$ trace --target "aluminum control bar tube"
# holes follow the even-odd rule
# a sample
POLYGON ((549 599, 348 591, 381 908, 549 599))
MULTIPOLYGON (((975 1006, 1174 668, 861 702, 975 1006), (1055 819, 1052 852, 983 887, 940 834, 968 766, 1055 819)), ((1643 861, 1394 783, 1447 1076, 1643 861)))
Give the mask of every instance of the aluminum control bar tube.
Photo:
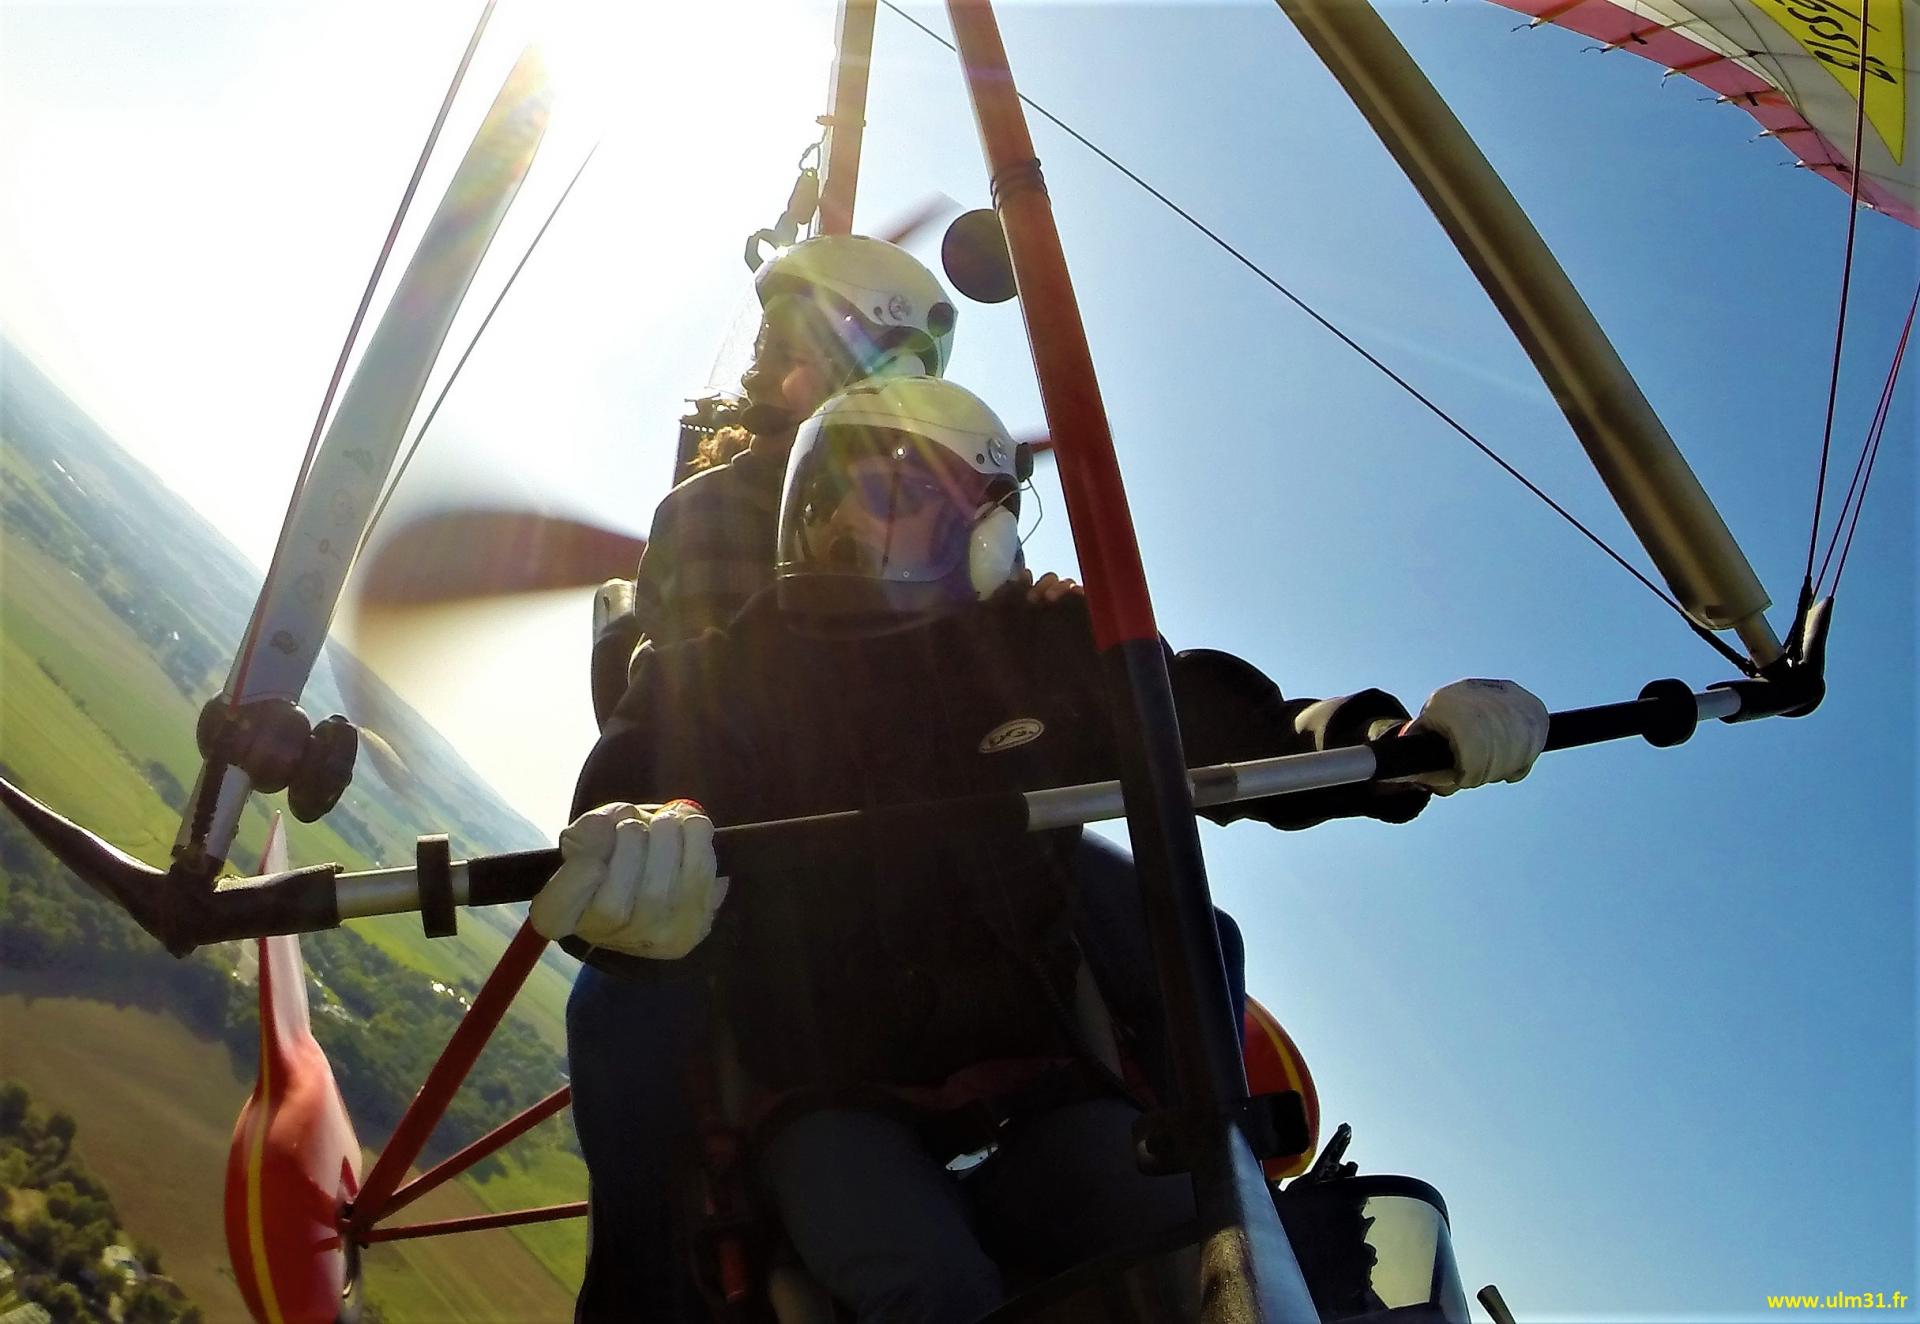
POLYGON ((1312 1320, 1317 1314, 1265 1187, 1255 1195, 1237 1177, 1253 1160, 1237 1130, 1225 1122, 1245 1104, 1247 1090, 1237 1029, 1219 944, 1169 680, 1088 344, 1040 168, 989 0, 949 0, 948 10, 982 141, 996 210, 1000 215, 1089 602, 1095 637, 1112 700, 1131 842, 1140 875, 1143 905, 1168 1022, 1175 1081, 1174 1113, 1190 1131, 1195 1207, 1210 1236, 1201 1257, 1206 1319, 1255 1321, 1312 1320))
MULTIPOLYGON (((749 877, 760 871, 830 862, 867 849, 876 836, 892 843, 917 840, 933 851, 955 836, 1056 830, 1122 817, 1126 811, 1122 782, 1112 780, 1081 785, 849 811, 717 829, 714 841, 723 875, 749 877)), ((1188 779, 1196 809, 1377 780, 1402 779, 1447 766, 1451 756, 1443 740, 1432 735, 1386 739, 1348 748, 1192 769, 1188 779)), ((1697 719, 1738 717, 1741 699, 1731 688, 1689 693, 1677 682, 1657 682, 1653 694, 1630 702, 1554 714, 1547 748, 1550 752, 1637 735, 1665 746, 1686 739, 1697 719)), ((458 906, 478 906, 529 901, 560 863, 557 850, 542 849, 451 862, 451 895, 458 906)), ((336 921, 421 910, 419 870, 401 867, 330 876, 336 921)), ((277 877, 318 881, 326 866, 277 877)), ((238 886, 273 887, 276 880, 258 879, 238 886)))
POLYGON ((1440 221, 1540 372, 1615 501, 1683 608, 1704 629, 1735 631, 1757 667, 1768 667, 1783 655, 1781 645, 1764 616, 1769 597, 1718 512, 1578 292, 1520 206, 1432 84, 1366 0, 1276 0, 1364 115, 1440 221))
MULTIPOLYGON (((416 867, 347 873, 330 863, 234 881, 205 892, 126 854, 0 778, 0 803, 78 878, 117 904, 177 955, 211 942, 328 930, 346 919, 420 911, 432 932, 447 933, 456 907, 529 901, 559 864, 558 850, 548 848, 453 861, 444 837, 421 837, 416 867)), ((1121 816, 1128 809, 1123 783, 1110 781, 1079 786, 994 794, 719 828, 714 839, 723 873, 737 876, 834 860, 870 850, 881 839, 892 849, 937 849, 954 836, 1050 830, 1121 816)), ((1811 712, 1823 693, 1816 674, 1792 685, 1769 680, 1739 680, 1695 693, 1678 680, 1656 681, 1635 700, 1551 714, 1547 751, 1637 736, 1661 746, 1681 743, 1702 719, 1736 722, 1811 712)), ((1205 807, 1379 779, 1403 778, 1446 767, 1451 753, 1436 735, 1389 736, 1366 745, 1195 769, 1186 775, 1191 805, 1205 807)), ((1824 602, 1811 619, 1824 626, 1824 602)))

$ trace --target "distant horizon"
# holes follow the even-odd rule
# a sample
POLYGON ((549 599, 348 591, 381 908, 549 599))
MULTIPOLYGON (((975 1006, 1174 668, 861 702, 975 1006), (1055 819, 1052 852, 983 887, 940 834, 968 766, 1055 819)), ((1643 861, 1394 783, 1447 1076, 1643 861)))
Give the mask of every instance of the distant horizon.
MULTIPOLYGON (((450 740, 404 696, 390 688, 343 640, 331 637, 302 704, 313 721, 327 715, 310 707, 316 699, 326 700, 321 707, 342 708, 340 682, 333 672, 333 659, 338 655, 364 670, 379 688, 377 699, 383 708, 397 704, 403 724, 418 723, 438 742, 440 749, 410 751, 430 757, 437 763, 450 759, 464 777, 494 797, 489 812, 507 815, 511 823, 501 840, 518 839, 515 847, 551 842, 551 832, 538 826, 464 758, 450 740)), ((11 353, 22 356, 44 385, 60 395, 60 403, 91 426, 101 444, 113 449, 117 461, 158 483, 173 503, 175 516, 196 521, 198 536, 211 540, 250 572, 257 583, 264 578, 264 570, 252 564, 217 525, 166 484, 154 471, 81 406, 30 354, 12 334, 0 332, 0 367, 11 353)), ((398 738, 413 747, 419 736, 408 727, 404 732, 387 732, 387 738, 398 738)), ((359 784, 370 771, 370 759, 361 758, 354 781, 359 784)), ((206 694, 197 697, 196 702, 212 700, 221 690, 216 676, 206 694)), ((242 642, 215 641, 231 654, 242 642)), ((251 606, 251 600, 239 605, 242 621, 251 606)), ((446 830, 451 824, 441 824, 432 830, 446 830)), ((364 715, 348 714, 358 723, 364 715)), ((269 799, 278 805, 278 795, 269 799)))

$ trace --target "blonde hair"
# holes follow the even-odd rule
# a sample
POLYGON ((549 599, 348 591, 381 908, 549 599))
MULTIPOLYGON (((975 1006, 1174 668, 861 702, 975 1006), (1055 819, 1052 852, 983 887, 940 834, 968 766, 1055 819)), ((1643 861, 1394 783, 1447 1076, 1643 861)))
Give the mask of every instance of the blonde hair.
POLYGON ((727 463, 736 455, 748 448, 753 436, 746 428, 736 425, 725 425, 717 428, 701 440, 695 453, 688 462, 688 469, 695 472, 727 463))

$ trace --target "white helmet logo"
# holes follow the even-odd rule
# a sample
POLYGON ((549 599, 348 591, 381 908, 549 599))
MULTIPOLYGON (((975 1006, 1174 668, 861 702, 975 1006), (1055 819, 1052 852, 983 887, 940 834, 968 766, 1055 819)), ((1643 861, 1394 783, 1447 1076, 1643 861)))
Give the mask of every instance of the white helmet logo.
POLYGON ((986 754, 996 753, 1032 742, 1044 733, 1045 727, 1043 722, 1035 718, 1017 718, 1002 724, 991 731, 983 738, 978 747, 979 752, 986 754))
POLYGON ((906 323, 911 320, 913 313, 913 306, 911 301, 903 295, 895 294, 888 299, 887 312, 891 320, 896 323, 906 323))

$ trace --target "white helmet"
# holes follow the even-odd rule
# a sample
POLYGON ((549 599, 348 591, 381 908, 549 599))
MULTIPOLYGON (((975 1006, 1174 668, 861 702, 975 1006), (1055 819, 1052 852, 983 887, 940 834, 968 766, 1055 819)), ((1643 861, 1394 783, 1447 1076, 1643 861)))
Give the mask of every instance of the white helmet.
POLYGON ((941 376, 949 359, 957 313, 952 297, 926 267, 895 244, 865 236, 821 235, 792 246, 757 269, 755 287, 763 310, 771 310, 780 296, 794 296, 820 312, 851 358, 849 380, 901 371, 941 376))
POLYGON ((843 631, 872 632, 903 627, 992 595, 1023 567, 1018 527, 1018 486, 1031 470, 1025 447, 1017 446, 997 416, 977 397, 955 383, 924 377, 869 379, 832 398, 799 427, 789 459, 779 525, 776 574, 781 605, 843 631))

